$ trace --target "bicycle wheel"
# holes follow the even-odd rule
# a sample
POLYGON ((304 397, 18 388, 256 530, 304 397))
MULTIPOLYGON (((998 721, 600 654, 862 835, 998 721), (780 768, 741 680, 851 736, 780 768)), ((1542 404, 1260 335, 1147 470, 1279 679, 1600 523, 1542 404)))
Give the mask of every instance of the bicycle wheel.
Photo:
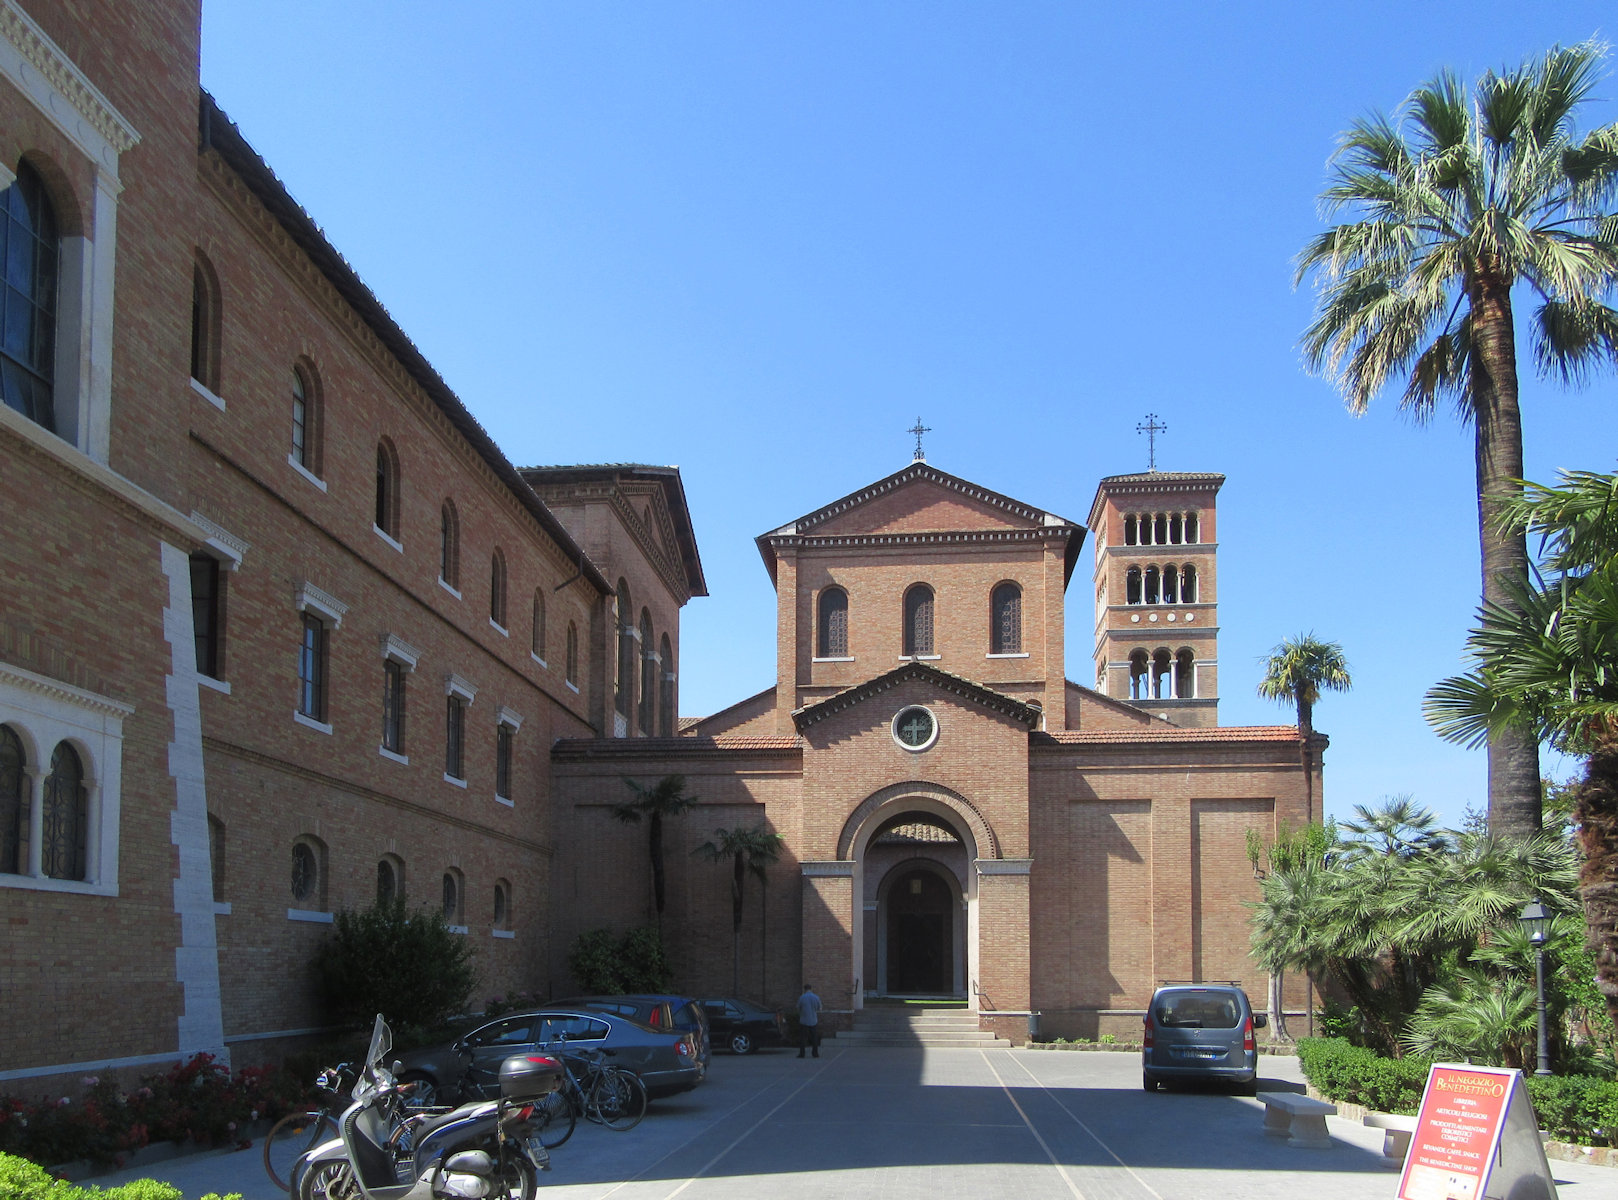
POLYGON ((278 1120, 264 1139, 262 1152, 265 1169, 272 1181, 281 1191, 290 1191, 294 1182, 291 1177, 291 1168, 298 1158, 320 1142, 337 1136, 337 1128, 334 1121, 324 1111, 291 1113, 278 1120))
POLYGON ((592 1090, 591 1104, 601 1123, 616 1131, 626 1131, 639 1123, 645 1114, 648 1098, 644 1084, 635 1074, 621 1069, 610 1068, 603 1071, 592 1090))
POLYGON ((575 1107, 563 1091, 559 1090, 549 1094, 534 1105, 533 1126, 543 1148, 552 1149, 565 1143, 574 1131, 578 1119, 575 1107))

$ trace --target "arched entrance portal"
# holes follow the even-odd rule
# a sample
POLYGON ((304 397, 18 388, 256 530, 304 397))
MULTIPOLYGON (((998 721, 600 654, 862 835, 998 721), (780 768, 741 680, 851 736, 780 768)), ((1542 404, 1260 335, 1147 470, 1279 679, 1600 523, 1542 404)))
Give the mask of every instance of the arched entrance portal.
POLYGON ((964 995, 964 910, 957 882, 940 862, 914 860, 892 868, 882 880, 877 917, 877 993, 898 996, 959 997, 964 995))

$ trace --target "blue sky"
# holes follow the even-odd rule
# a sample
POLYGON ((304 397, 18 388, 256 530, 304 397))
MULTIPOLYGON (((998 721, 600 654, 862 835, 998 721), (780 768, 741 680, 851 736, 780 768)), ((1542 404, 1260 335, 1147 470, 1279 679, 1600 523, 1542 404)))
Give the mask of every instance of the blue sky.
MULTIPOLYGON (((1485 757, 1439 743, 1418 712, 1425 688, 1456 669, 1479 586, 1471 435, 1448 413, 1418 428, 1385 396, 1358 420, 1301 365, 1295 341, 1311 315, 1310 291, 1291 289, 1293 255, 1321 225, 1315 203, 1335 137, 1355 115, 1392 107, 1443 66, 1467 76, 1617 29, 1611 2, 1275 4, 843 3, 728 4, 209 0, 204 9, 203 82, 516 463, 635 461, 681 466, 712 596, 689 604, 683 621, 682 712, 705 714, 774 682, 774 597, 753 537, 906 465, 919 413, 933 465, 1082 522, 1100 476, 1145 468, 1144 414, 1166 421, 1160 468, 1220 471, 1221 723, 1285 722, 1287 712, 1254 696, 1261 656, 1282 637, 1309 630, 1345 646, 1356 688, 1322 702, 1328 812, 1407 792, 1451 822, 1484 801, 1485 757)), ((1523 356, 1527 472, 1540 480, 1563 468, 1613 469, 1618 437, 1618 383, 1610 373, 1576 394, 1536 380, 1523 356)), ((1068 676, 1091 678, 1089 550, 1068 594, 1068 676)), ((1608 77, 1584 127, 1618 120, 1618 77, 1608 77)))

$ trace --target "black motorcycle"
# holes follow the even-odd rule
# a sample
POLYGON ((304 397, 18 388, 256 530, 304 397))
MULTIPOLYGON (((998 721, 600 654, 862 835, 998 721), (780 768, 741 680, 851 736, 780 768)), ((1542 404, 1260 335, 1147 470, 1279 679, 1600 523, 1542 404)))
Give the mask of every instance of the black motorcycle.
POLYGON ((310 1150, 296 1169, 299 1200, 485 1200, 534 1200, 538 1171, 549 1169, 548 1153, 540 1142, 538 1103, 561 1085, 563 1069, 553 1057, 532 1053, 513 1056, 501 1065, 499 1099, 473 1102, 439 1114, 410 1113, 401 1102, 401 1089, 385 1062, 391 1049, 391 1032, 380 1014, 376 1020, 365 1067, 353 1090, 353 1102, 338 1119, 340 1136, 310 1150))

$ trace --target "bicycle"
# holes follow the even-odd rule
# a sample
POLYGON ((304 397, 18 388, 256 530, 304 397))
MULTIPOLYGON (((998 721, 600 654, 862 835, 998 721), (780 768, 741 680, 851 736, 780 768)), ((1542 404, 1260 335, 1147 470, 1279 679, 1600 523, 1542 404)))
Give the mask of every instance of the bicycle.
POLYGON ((581 1047, 563 1053, 559 1043, 549 1043, 544 1049, 563 1064, 564 1070, 563 1086, 545 1099, 543 1115, 536 1111, 541 1144, 548 1149, 560 1146, 572 1135, 579 1115, 615 1131, 627 1131, 639 1123, 645 1114, 648 1096, 644 1083, 634 1072, 604 1062, 613 1052, 609 1050, 581 1047), (583 1077, 575 1073, 571 1059, 584 1064, 583 1077))
POLYGON ((280 1190, 291 1193, 296 1189, 295 1167, 307 1151, 339 1134, 333 1114, 346 1107, 348 1091, 354 1083, 352 1068, 347 1064, 324 1070, 317 1076, 316 1085, 323 1095, 319 1109, 289 1113, 278 1120, 265 1137, 262 1152, 265 1169, 271 1180, 280 1190))

